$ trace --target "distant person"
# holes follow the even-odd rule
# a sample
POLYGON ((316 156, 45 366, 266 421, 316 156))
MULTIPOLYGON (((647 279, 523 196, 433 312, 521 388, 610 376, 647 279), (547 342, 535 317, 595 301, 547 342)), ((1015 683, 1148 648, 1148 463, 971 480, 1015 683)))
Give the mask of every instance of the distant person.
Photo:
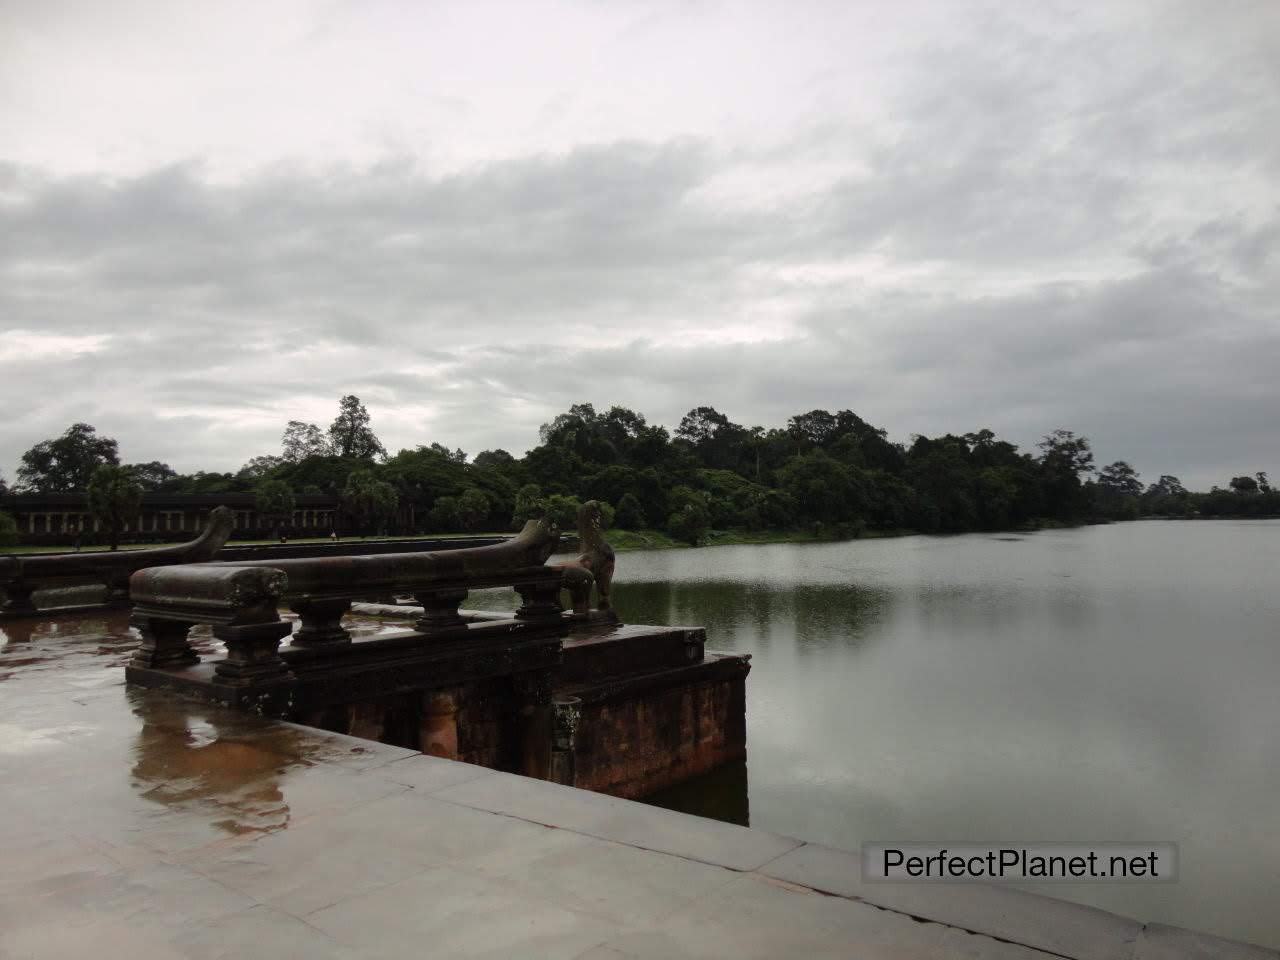
POLYGON ((330 538, 331 542, 335 542, 339 539, 336 531, 331 531, 330 538))
POLYGON ((288 541, 288 538, 286 534, 282 533, 280 536, 280 543, 285 545, 288 541))

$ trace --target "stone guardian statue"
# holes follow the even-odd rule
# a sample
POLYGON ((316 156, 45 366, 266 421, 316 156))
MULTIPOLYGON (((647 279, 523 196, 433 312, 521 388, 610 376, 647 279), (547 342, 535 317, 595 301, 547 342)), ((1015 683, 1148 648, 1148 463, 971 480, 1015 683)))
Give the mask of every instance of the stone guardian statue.
POLYGON ((618 618, 612 607, 611 587, 615 564, 615 552, 604 538, 600 506, 596 500, 589 500, 578 510, 577 521, 581 552, 577 559, 561 565, 562 583, 572 599, 574 619, 594 623, 618 623, 618 618), (592 610, 590 603, 593 583, 597 594, 597 607, 592 610))

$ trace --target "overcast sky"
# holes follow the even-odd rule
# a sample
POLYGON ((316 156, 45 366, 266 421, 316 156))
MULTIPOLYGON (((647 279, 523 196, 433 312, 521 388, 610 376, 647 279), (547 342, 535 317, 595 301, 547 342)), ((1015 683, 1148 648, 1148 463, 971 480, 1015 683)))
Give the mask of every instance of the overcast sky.
POLYGON ((429 443, 524 452, 541 424, 576 401, 627 405, 670 427, 691 407, 709 403, 746 425, 779 426, 800 410, 850 408, 898 438, 987 427, 1027 448, 1058 426, 1090 436, 1100 463, 1126 457, 1148 481, 1169 472, 1200 488, 1243 471, 1280 469, 1280 2, 730 3, 61 2, 0 0, 0 467, 10 481, 23 450, 81 420, 118 439, 125 461, 165 460, 178 470, 235 470, 252 455, 276 452, 287 419, 329 422, 343 393, 359 394, 389 450, 429 443))

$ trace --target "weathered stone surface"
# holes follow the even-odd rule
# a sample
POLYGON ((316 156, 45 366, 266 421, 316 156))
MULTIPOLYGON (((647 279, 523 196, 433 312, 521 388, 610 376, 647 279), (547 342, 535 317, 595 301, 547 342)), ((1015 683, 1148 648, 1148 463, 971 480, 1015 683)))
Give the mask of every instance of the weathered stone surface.
POLYGON ((629 798, 642 797, 746 756, 745 703, 745 677, 750 665, 742 657, 718 657, 713 654, 703 661, 652 674, 607 678, 596 685, 575 684, 558 688, 558 692, 581 698, 581 719, 575 745, 576 786, 629 798))
POLYGON ((926 917, 1049 952, 1090 960, 1120 960, 1131 957, 1143 926, 1139 923, 1098 909, 1008 887, 971 883, 863 883, 860 855, 815 844, 805 844, 761 868, 766 875, 830 893, 853 898, 907 915, 926 917))
POLYGON ((1268 949, 1161 924, 1148 924, 1144 928, 1134 954, 1134 960, 1280 960, 1280 951, 1268 949))
POLYGON ((799 845, 799 841, 716 821, 703 820, 655 807, 536 780, 500 775, 449 787, 432 795, 438 799, 513 816, 646 849, 670 853, 737 870, 753 870, 799 845))
POLYGON ((843 899, 817 896, 810 891, 787 886, 757 875, 740 876, 647 929, 628 932, 601 945, 624 957, 648 960, 673 957, 715 958, 728 957, 767 960, 782 957, 856 958, 863 960, 964 957, 986 960, 1049 960, 1048 954, 934 923, 924 922, 843 899))
POLYGON ((308 746, 316 760, 358 771, 370 770, 401 760, 422 757, 417 751, 337 733, 320 731, 300 724, 284 723, 280 725, 306 735, 308 746))
POLYGON ((442 866, 428 869, 401 882, 307 915, 308 924, 359 951, 360 958, 398 958, 423 955, 435 957, 484 957, 573 958, 607 938, 617 928, 609 921, 520 893, 454 867, 442 866))

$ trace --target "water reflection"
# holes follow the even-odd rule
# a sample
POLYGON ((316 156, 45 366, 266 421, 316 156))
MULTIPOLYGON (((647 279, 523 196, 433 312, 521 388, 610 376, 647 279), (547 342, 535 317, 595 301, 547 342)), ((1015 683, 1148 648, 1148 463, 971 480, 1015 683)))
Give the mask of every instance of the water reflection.
POLYGON ((694 814, 750 827, 750 815, 747 762, 741 761, 727 764, 702 775, 646 798, 645 803, 694 814))
POLYGON ((617 605, 629 622, 710 626, 716 640, 732 640, 767 646, 775 635, 793 643, 821 648, 831 643, 862 644, 874 636, 870 628, 882 621, 892 600, 892 592, 882 588, 850 584, 794 584, 779 586, 774 584, 736 580, 701 580, 692 582, 623 582, 616 585, 617 605))
POLYGON ((108 685, 121 682, 120 670, 139 640, 127 624, 127 611, 98 612, 65 616, 55 619, 25 618, 0 621, 0 684, 21 677, 34 683, 44 680, 65 679, 82 686, 108 685))
POLYGON ((132 785, 137 794, 147 800, 181 812, 199 811, 213 826, 231 835, 274 832, 288 826, 291 813, 281 785, 281 777, 294 762, 286 758, 297 755, 301 748, 298 732, 283 726, 273 727, 268 735, 260 729, 245 731, 243 722, 228 711, 200 708, 197 704, 140 695, 133 709, 141 724, 133 750, 132 785))

